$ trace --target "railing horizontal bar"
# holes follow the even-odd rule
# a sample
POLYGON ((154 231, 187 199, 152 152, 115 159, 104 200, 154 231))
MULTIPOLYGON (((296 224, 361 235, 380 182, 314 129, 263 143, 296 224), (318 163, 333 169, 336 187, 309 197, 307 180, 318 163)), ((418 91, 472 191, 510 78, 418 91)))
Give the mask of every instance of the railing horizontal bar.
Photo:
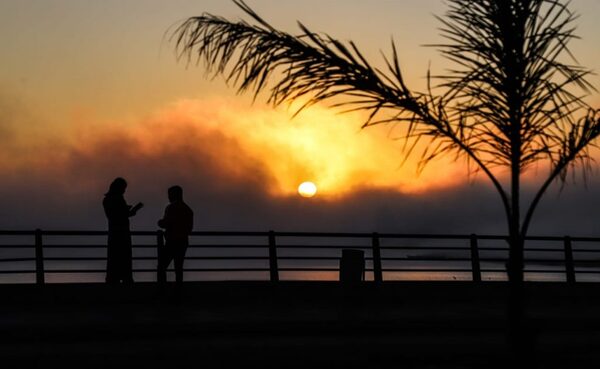
POLYGON ((562 236, 528 236, 524 239, 527 241, 555 241, 559 242, 564 241, 564 237, 562 236))
POLYGON ((596 265, 600 266, 600 260, 589 260, 577 259, 572 261, 575 262, 573 263, 580 264, 588 263, 591 264, 598 264, 596 265))
MULTIPOLYGON (((268 257, 256 256, 187 256, 185 260, 268 260, 268 257)), ((400 257, 396 258, 381 258, 382 261, 415 261, 466 262, 471 260, 468 258, 405 258, 400 257)), ((47 261, 104 261, 107 257, 43 257, 47 261)), ((303 256, 279 256, 278 260, 340 260, 340 257, 303 256)), ((564 264, 565 260, 539 259, 525 259, 525 263, 549 263, 564 264)), ((9 259, 0 259, 0 262, 19 262, 34 261, 36 258, 13 258, 9 259)), ((481 258, 481 262, 506 262, 508 259, 498 258, 481 258)), ((157 260, 157 256, 134 256, 132 260, 157 260)), ((579 264, 586 263, 597 263, 600 267, 600 260, 575 260, 574 262, 579 264)), ((365 260, 370 261, 374 259, 366 256, 365 260)))
MULTIPOLYGON (((252 256, 186 256, 184 260, 241 260, 239 261, 248 260, 268 260, 268 257, 252 256)), ((106 257, 45 257, 44 261, 97 261, 106 260, 106 257)), ((339 260, 339 257, 279 257, 280 260, 339 260)), ((138 257, 133 257, 132 260, 157 260, 157 256, 140 256, 138 257)), ((367 260, 371 260, 371 258, 364 258, 367 260)), ((25 259, 28 260, 36 260, 34 259, 25 259)), ((0 262, 4 260, 0 260, 0 262)))
POLYGON ((372 246, 358 245, 347 245, 343 246, 331 245, 277 245, 277 249, 334 249, 338 250, 345 249, 359 249, 370 250, 372 246))
MULTIPOLYGON (((408 272, 431 273, 450 273, 454 272, 461 273, 470 273, 471 269, 417 269, 395 268, 385 268, 381 271, 388 272, 408 272)), ((250 271, 269 272, 268 268, 229 268, 225 269, 209 268, 193 268, 189 269, 184 269, 184 272, 233 272, 250 271)), ((64 274, 84 274, 88 273, 92 274, 105 273, 105 269, 58 269, 56 270, 46 270, 45 273, 64 274)), ((305 271, 307 272, 340 271, 336 268, 280 268, 279 271, 305 271)), ((525 270, 524 273, 551 274, 563 274, 564 270, 525 270)), ((0 274, 34 274, 36 270, 0 270, 0 274)), ((505 269, 482 269, 481 273, 506 273, 505 269)), ((134 269, 133 272, 138 273, 155 273, 157 269, 134 269)), ((576 273, 581 274, 600 274, 600 269, 595 271, 583 270, 577 270, 576 273)), ((364 269, 368 272, 374 271, 371 269, 364 269)), ((169 271, 173 271, 171 268, 169 271)))
MULTIPOLYGON (((45 236, 104 236, 108 235, 108 231, 104 230, 105 231, 94 231, 86 230, 77 231, 57 230, 41 230, 41 234, 45 236)), ((150 233, 155 234, 155 232, 149 232, 143 231, 141 232, 130 232, 132 235, 142 233, 150 233)))
POLYGON ((481 272, 490 273, 495 273, 500 272, 505 273, 506 271, 506 269, 481 269, 481 272))
MULTIPOLYGON (((285 268, 279 268, 279 271, 290 272, 294 271, 301 272, 339 272, 339 268, 313 268, 293 267, 289 267, 285 268)), ((367 272, 373 272, 373 268, 365 268, 364 271, 367 272)))
MULTIPOLYGON (((571 241, 584 242, 600 242, 600 238, 596 237, 570 237, 571 241)), ((564 241, 564 237, 547 237, 534 236, 530 237, 526 237, 526 240, 539 240, 558 241, 564 241)))
MULTIPOLYGON (((258 260, 268 260, 268 257, 252 256, 186 256, 184 260, 258 260)), ((45 257, 44 261, 97 261, 106 260, 106 257, 45 257)), ((277 259, 288 260, 339 260, 339 257, 280 257, 277 259)), ((157 260, 157 256, 134 256, 131 260, 157 260)), ((22 259, 24 260, 31 261, 35 260, 34 258, 22 259)), ((12 259, 5 259, 9 261, 16 261, 12 259)), ((364 258, 367 260, 371 260, 371 258, 364 258)), ((0 262, 4 261, 2 258, 0 262)))
POLYGON ((242 231, 195 231, 190 233, 191 236, 203 236, 207 237, 214 236, 219 236, 240 237, 268 237, 269 232, 264 232, 242 231))
POLYGON ((293 267, 289 267, 287 268, 279 268, 280 273, 281 272, 290 272, 294 271, 299 272, 339 272, 339 268, 305 268, 299 267, 295 268, 293 267))
MULTIPOLYGON (((378 233, 379 238, 392 238, 415 239, 443 239, 466 240, 470 240, 471 235, 444 234, 400 234, 382 233, 378 233)), ((508 239, 508 236, 483 235, 477 237, 480 239, 496 239, 501 240, 508 239)))
POLYGON ((600 250, 595 250, 583 249, 579 249, 573 248, 573 252, 576 253, 600 253, 600 250))
POLYGON ((191 268, 187 269, 187 268, 183 270, 185 271, 183 272, 245 272, 249 272, 253 271, 258 272, 269 272, 269 268, 213 268, 191 268))
MULTIPOLYGON (((420 250, 443 251, 470 251, 468 247, 421 246, 381 246, 380 249, 385 250, 420 250)), ((348 245, 344 246, 320 245, 278 245, 278 249, 346 249, 350 248, 370 250, 371 246, 364 246, 348 245)), ((188 248, 195 249, 263 249, 268 248, 268 245, 236 245, 225 244, 221 245, 189 245, 188 248)), ((51 245, 44 245, 44 249, 81 249, 106 248, 106 245, 77 245, 73 244, 67 245, 49 244, 51 245)), ((533 248, 526 248, 524 252, 565 252, 561 249, 533 248)), ((155 249, 156 245, 135 244, 131 246, 135 249, 155 249)), ((479 251, 508 251, 508 248, 489 248, 481 247, 479 251)), ((596 250, 574 249, 574 252, 585 252, 598 253, 600 250, 596 250)), ((34 246, 23 245, 25 246, 5 247, 6 248, 33 248, 34 246)))
MULTIPOLYGON (((335 257, 307 256, 280 256, 279 255, 278 260, 313 260, 334 261, 338 261, 342 258, 341 257, 333 256, 335 257)), ((371 257, 365 257, 364 260, 367 261, 371 261, 374 259, 371 257)), ((383 258, 380 260, 389 260, 384 258, 383 258)))
POLYGON ((33 244, 29 244, 15 245, 11 244, 1 245, 0 243, 0 249, 34 249, 35 245, 32 243, 33 244))
POLYGON ((0 230, 0 235, 17 236, 22 236, 33 235, 35 234, 35 230, 0 230))
MULTIPOLYGON (((233 257, 225 256, 186 256, 184 260, 241 260, 239 261, 248 260, 268 260, 268 257, 250 256, 231 256, 233 257)), ((45 257, 44 261, 102 261, 108 259, 105 257, 45 257)), ((336 257, 327 258, 329 257, 313 257, 315 258, 307 257, 279 257, 279 259, 288 260, 340 260, 336 257)), ((138 256, 131 259, 140 261, 147 260, 151 261, 153 260, 157 260, 156 256, 138 256)), ((5 261, 32 261, 36 259, 32 258, 29 258, 27 259, 0 259, 0 262, 5 261)), ((372 258, 365 258, 366 260, 370 260, 372 258)))
MULTIPOLYGON (((524 248, 524 252, 551 252, 564 253, 564 249, 560 249, 552 248, 554 249, 548 248, 526 248, 528 247, 524 248)), ((478 251, 499 251, 508 252, 510 248, 490 248, 482 247, 478 249, 480 250, 478 251)))
MULTIPOLYGON (((274 232, 275 236, 280 237, 307 237, 336 238, 371 238, 373 233, 337 233, 315 232, 274 232)), ((377 235, 381 238, 401 238, 424 239, 468 239, 471 235, 445 235, 441 234, 437 235, 425 234, 404 234, 380 233, 377 235)), ((501 239, 505 239, 508 237, 502 236, 490 236, 492 237, 501 239)), ((204 235, 204 232, 198 232, 198 235, 204 235)))
POLYGON ((441 257, 437 258, 433 257, 430 258, 426 257, 420 258, 422 257, 401 258, 403 257, 390 258, 386 257, 386 258, 382 257, 381 260, 384 261, 445 261, 452 262, 456 261, 465 262, 469 262, 472 260, 469 258, 447 258, 441 257))
POLYGON ((576 273, 579 274, 600 274, 600 269, 596 270, 576 270, 576 273))
MULTIPOLYGON (((255 248, 259 248, 263 249, 267 247, 266 245, 260 246, 227 245, 209 246, 199 245, 189 245, 187 249, 225 249, 248 248, 250 249, 255 248)), ((104 249, 108 246, 104 245, 44 245, 44 249, 104 249)), ((156 249, 156 245, 137 245, 135 244, 131 246, 135 249, 156 249)))
MULTIPOLYGON (((370 238, 373 233, 345 233, 335 232, 331 233, 321 232, 273 232, 276 237, 301 237, 344 238, 370 238)), ((448 234, 409 234, 381 233, 377 235, 381 238, 426 239, 459 239, 468 240, 472 235, 448 234)), ((193 236, 254 236, 259 237, 268 236, 269 232, 227 231, 197 231, 190 234, 193 236)), ((100 231, 80 230, 76 231, 62 230, 42 230, 40 234, 50 236, 67 236, 71 235, 78 236, 103 236, 108 234, 107 230, 100 231)), ((0 230, 0 235, 11 235, 20 236, 35 235, 35 230, 0 230)), ((534 241, 563 241, 565 237, 547 236, 529 236, 524 239, 534 241)), ((477 239, 482 240, 508 240, 508 236, 496 235, 477 235, 477 239)), ((600 242, 600 237, 571 237, 571 241, 582 242, 600 242)), ((136 236, 155 236, 157 231, 130 231, 131 235, 136 236)))
MULTIPOLYGON (((106 244, 102 245, 78 245, 74 244, 66 245, 51 244, 47 245, 44 245, 44 249, 106 249, 107 245, 106 244)), ((156 249, 156 245, 138 245, 134 244, 131 246, 135 249, 156 249)))
MULTIPOLYGON (((534 263, 565 263, 564 259, 539 259, 525 258, 524 262, 527 263, 527 262, 534 263)), ((506 258, 480 258, 481 262, 506 262, 509 260, 506 258)))
POLYGON ((566 272, 562 269, 556 270, 546 270, 542 269, 538 270, 539 269, 534 270, 530 270, 526 269, 522 272, 527 273, 548 274, 563 274, 566 272))
POLYGON ((107 245, 106 244, 102 245, 77 245, 74 244, 70 245, 44 245, 44 249, 106 249, 107 245))
MULTIPOLYGON (((108 231, 92 231, 88 230, 76 231, 51 230, 50 230, 42 230, 42 235, 47 236, 108 236, 108 231)), ((135 236, 156 236, 156 231, 129 231, 130 235, 135 236)))
POLYGON ((205 249, 269 249, 267 244, 260 245, 248 244, 228 244, 206 245, 202 245, 194 244, 188 246, 188 248, 205 249))
POLYGON ((560 264, 564 264, 566 260, 562 259, 537 259, 525 258, 524 262, 527 263, 550 263, 554 264, 555 263, 560 264))
MULTIPOLYGON (((550 270, 541 270, 535 269, 537 270, 531 270, 525 269, 524 272, 527 273, 544 273, 559 274, 563 274, 565 273, 564 269, 550 270)), ((507 269, 482 269, 482 272, 490 273, 499 272, 505 273, 507 269)))
MULTIPOLYGON (((106 273, 106 269, 46 269, 45 272, 47 274, 81 274, 92 273, 96 274, 101 273, 106 273)), ((156 269, 148 269, 148 271, 152 271, 156 272, 156 269)), ((144 270, 134 270, 134 272, 142 271, 146 271, 144 270)))
POLYGON ((419 272, 436 273, 434 272, 441 273, 446 273, 455 272, 466 273, 470 273, 473 271, 470 269, 418 269, 396 268, 383 268, 385 269, 381 269, 385 272, 419 272))
MULTIPOLYGON (((268 272, 269 268, 185 268, 183 272, 232 272, 251 271, 268 272)), ((46 273, 65 274, 74 274, 97 273, 105 273, 105 269, 51 269, 45 271, 46 273)), ((311 271, 315 272, 328 271, 339 271, 339 268, 295 268, 291 267, 289 268, 279 268, 280 271, 311 271)), ((133 272, 135 273, 156 272, 156 269, 134 269, 133 272)), ((25 271, 22 273, 33 273, 36 271, 25 271)), ((368 272, 374 271, 370 268, 364 270, 368 272)), ((20 272, 18 271, 8 271, 11 272, 20 272)), ((173 271, 171 268, 167 271, 173 271)))
POLYGON ((459 247, 427 246, 381 246, 380 249, 383 250, 429 250, 450 251, 470 251, 470 247, 459 247))
MULTIPOLYGON (((44 257, 44 261, 104 261, 108 259, 105 257, 44 257)), ((134 260, 139 260, 143 258, 136 257, 131 258, 134 260)), ((155 259, 157 258, 153 258, 151 259, 155 259)))
POLYGON ((269 260, 269 257, 257 256, 189 256, 191 257, 186 256, 184 260, 269 260))
POLYGON ((307 268, 279 268, 280 273, 281 272, 311 272, 315 273, 330 272, 339 272, 339 269, 331 268, 321 268, 317 269, 307 268))
MULTIPOLYGON (((270 269, 264 268, 218 268, 212 269, 206 268, 192 268, 188 269, 184 269, 184 272, 230 272, 253 271, 264 271, 266 272, 270 269)), ((103 269, 52 269, 50 270, 46 270, 45 273, 64 274, 73 274, 100 273, 104 273, 107 271, 103 269)), ((134 269, 133 272, 136 273, 156 273, 156 269, 149 269, 134 269)))
POLYGON ((4 259, 0 259, 0 263, 3 262, 21 262, 34 261, 37 259, 33 258, 8 258, 4 259))
MULTIPOLYGON (((373 235, 370 233, 349 233, 303 232, 274 232, 275 236, 280 237, 324 237, 347 238, 368 238, 373 235)), ((382 238, 402 238, 425 239, 468 239, 470 235, 446 235, 440 234, 436 235, 418 234, 395 234, 391 233, 387 234, 382 233, 378 235, 382 238)), ((244 236, 254 236, 259 237, 268 236, 269 232, 223 231, 198 231, 190 233, 193 236, 229 236, 233 237, 244 236)), ((81 230, 77 231, 67 230, 41 230, 42 235, 53 236, 104 236, 108 234, 108 231, 99 231, 81 230)), ((35 231, 31 230, 15 231, 0 230, 0 235, 34 235, 35 231)), ((156 235, 156 231, 130 231, 131 236, 152 236, 156 235)), ((481 239, 507 239, 507 236, 480 236, 481 239)))
POLYGON ((508 258, 480 258, 480 261, 483 262, 504 262, 508 261, 508 258))
POLYGON ((36 272, 36 270, 0 270, 0 274, 35 274, 36 272))
MULTIPOLYGON (((268 260, 269 258, 265 256, 186 256, 185 260, 268 260)), ((386 257, 380 259, 386 261, 423 261, 456 262, 466 262, 471 260, 468 258, 446 258, 442 257, 438 258, 417 257, 413 258, 397 257, 386 257)), ((43 257, 47 261, 97 261, 106 260, 106 257, 43 257)), ((312 256, 279 256, 278 260, 340 260, 340 257, 312 256)), ((527 258, 523 261, 527 263, 552 263, 563 264, 565 261, 561 259, 533 259, 527 258)), ((0 262, 17 262, 34 261, 36 258, 12 258, 8 259, 0 259, 0 262)), ((507 262, 506 258, 481 258, 481 262, 507 262)), ((134 256, 132 260, 156 260, 157 256, 134 256)), ((600 260, 574 260, 575 263, 597 263, 600 267, 600 260)), ((366 262, 374 259, 369 257, 365 257, 366 262)))
POLYGON ((524 252, 545 252, 564 253, 564 249, 559 249, 553 248, 555 249, 545 248, 526 248, 525 247, 524 252))
MULTIPOLYGON (((340 257, 330 257, 310 256, 278 256, 278 260, 321 260, 325 261, 329 260, 329 261, 333 260, 336 261, 340 260, 340 257)), ((372 258, 365 258, 365 260, 372 260, 372 258)))

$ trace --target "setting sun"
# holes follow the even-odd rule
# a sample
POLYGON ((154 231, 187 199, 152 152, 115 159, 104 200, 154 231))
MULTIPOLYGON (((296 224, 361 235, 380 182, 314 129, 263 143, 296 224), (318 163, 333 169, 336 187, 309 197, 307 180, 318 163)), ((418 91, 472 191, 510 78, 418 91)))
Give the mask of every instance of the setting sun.
POLYGON ((309 198, 314 196, 317 192, 317 187, 314 183, 310 182, 303 182, 298 188, 298 193, 303 197, 309 198))

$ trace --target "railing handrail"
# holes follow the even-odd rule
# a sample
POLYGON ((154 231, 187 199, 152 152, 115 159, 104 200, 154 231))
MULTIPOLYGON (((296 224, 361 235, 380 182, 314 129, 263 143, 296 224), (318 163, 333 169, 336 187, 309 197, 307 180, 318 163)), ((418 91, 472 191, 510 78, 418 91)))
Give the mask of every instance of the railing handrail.
MULTIPOLYGON (((197 236, 267 237, 272 233, 276 237, 295 237, 300 238, 305 237, 320 238, 362 238, 369 239, 373 237, 373 232, 327 232, 283 231, 194 231, 189 235, 197 236)), ((377 233, 378 238, 419 239, 442 239, 469 240, 472 234, 436 234, 414 233, 377 233)), ((40 230, 41 234, 47 236, 103 236, 108 235, 108 230, 40 230)), ((0 236, 7 236, 11 235, 16 236, 35 235, 37 230, 0 230, 0 236)), ((534 235, 524 237, 528 241, 560 241, 564 240, 565 236, 545 236, 534 235)), ((504 235, 496 235, 476 234, 478 240, 508 240, 510 236, 504 235)), ((156 230, 134 230, 129 232, 133 236, 156 236, 156 230)), ((570 236, 571 241, 586 241, 595 242, 600 241, 600 237, 582 236, 584 237, 570 236)))

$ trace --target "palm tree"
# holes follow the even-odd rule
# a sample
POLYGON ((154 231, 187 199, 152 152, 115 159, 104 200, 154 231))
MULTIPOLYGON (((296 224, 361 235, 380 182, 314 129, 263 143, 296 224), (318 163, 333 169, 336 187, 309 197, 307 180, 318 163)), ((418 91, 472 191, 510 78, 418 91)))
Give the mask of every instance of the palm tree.
POLYGON ((600 133, 600 114, 585 103, 581 97, 594 89, 585 79, 591 72, 578 65, 569 52, 568 43, 575 37, 573 24, 577 16, 569 10, 568 3, 558 0, 448 0, 448 10, 444 18, 439 18, 446 43, 434 46, 457 67, 442 75, 427 78, 439 82, 436 89, 429 88, 424 92, 413 91, 405 83, 393 41, 390 57, 384 57, 386 69, 372 67, 353 42, 343 43, 327 35, 314 33, 299 22, 300 35, 293 35, 275 29, 241 0, 233 0, 254 22, 232 22, 218 16, 207 14, 185 20, 172 34, 178 58, 189 61, 205 62, 209 72, 225 75, 228 82, 238 85, 240 93, 251 89, 257 96, 261 91, 269 90, 269 102, 275 105, 298 100, 304 101, 303 107, 331 100, 333 106, 370 112, 363 127, 386 123, 401 124, 405 131, 407 156, 413 152, 417 142, 428 142, 420 157, 422 167, 438 156, 450 155, 467 160, 471 168, 487 176, 500 196, 507 220, 510 246, 508 274, 513 285, 523 282, 524 242, 535 209, 550 184, 557 180, 564 181, 568 171, 577 166, 586 171, 591 163, 589 150, 600 133), (533 163, 548 162, 550 171, 521 217, 521 176, 533 163), (510 179, 506 185, 495 170, 498 166, 510 169, 510 179))

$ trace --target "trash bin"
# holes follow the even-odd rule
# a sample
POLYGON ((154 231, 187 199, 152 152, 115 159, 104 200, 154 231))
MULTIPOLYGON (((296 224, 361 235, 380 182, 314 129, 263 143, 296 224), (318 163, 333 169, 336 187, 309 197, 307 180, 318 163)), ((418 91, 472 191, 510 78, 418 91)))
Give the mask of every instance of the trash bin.
POLYGON ((365 269, 365 265, 364 250, 346 249, 342 251, 342 256, 340 260, 339 276, 341 282, 348 283, 359 282, 364 280, 365 269))

